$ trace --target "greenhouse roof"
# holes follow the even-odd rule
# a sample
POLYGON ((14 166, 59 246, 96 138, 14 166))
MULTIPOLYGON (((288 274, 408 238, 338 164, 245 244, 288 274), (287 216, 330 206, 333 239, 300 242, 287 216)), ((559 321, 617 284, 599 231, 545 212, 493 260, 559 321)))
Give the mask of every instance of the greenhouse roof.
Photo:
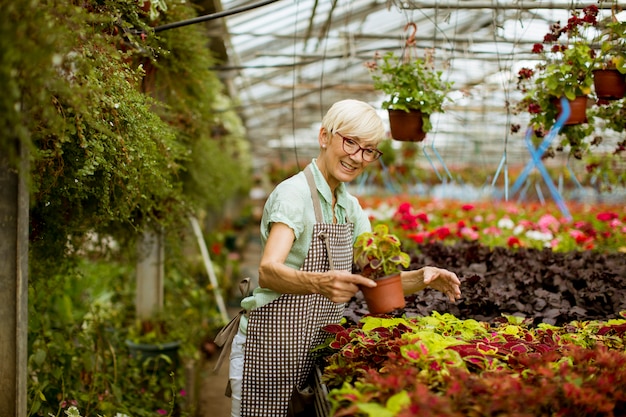
MULTIPOLYGON (((448 161, 497 162, 506 150, 510 157, 529 158, 520 133, 510 139, 510 123, 519 123, 524 131, 525 120, 512 114, 509 104, 520 98, 515 86, 520 67, 532 65, 531 45, 542 40, 551 23, 566 22, 573 8, 581 9, 593 2, 528 0, 510 1, 465 0, 406 0, 354 0, 350 1, 322 0, 272 1, 222 0, 223 11, 246 9, 223 19, 227 51, 230 61, 218 69, 240 101, 241 109, 256 156, 261 161, 263 155, 278 155, 279 150, 304 162, 317 153, 317 134, 322 116, 331 104, 339 99, 354 98, 366 101, 379 108, 384 96, 373 89, 373 83, 365 65, 375 54, 393 50, 400 54, 412 29, 405 30, 407 23, 414 22, 417 54, 433 47, 438 68, 444 69, 444 78, 453 82, 453 103, 446 105, 446 113, 433 115, 434 130, 428 134, 424 146, 436 148, 448 161)), ((610 16, 609 1, 600 11, 600 19, 610 16)), ((381 111, 382 119, 387 120, 386 112, 381 111)))

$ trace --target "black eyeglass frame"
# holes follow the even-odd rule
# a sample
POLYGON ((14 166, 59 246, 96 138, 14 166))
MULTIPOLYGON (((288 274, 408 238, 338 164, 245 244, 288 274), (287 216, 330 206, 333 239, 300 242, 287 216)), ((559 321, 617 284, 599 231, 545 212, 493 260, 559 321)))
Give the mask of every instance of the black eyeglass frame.
POLYGON ((342 146, 343 151, 348 155, 353 156, 361 150, 361 155, 363 160, 367 162, 373 162, 379 159, 383 154, 380 150, 373 148, 362 148, 354 139, 343 136, 340 132, 334 132, 343 139, 342 146), (352 142, 358 149, 351 153, 346 149, 346 141, 352 142), (371 160, 366 157, 365 151, 372 152, 374 156, 371 160))

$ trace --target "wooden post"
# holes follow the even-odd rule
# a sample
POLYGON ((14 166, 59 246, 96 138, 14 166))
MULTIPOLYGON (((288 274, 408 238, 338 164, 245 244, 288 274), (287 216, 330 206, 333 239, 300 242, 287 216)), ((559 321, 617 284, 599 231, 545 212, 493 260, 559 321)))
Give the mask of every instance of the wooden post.
POLYGON ((0 331, 0 416, 27 416, 27 357, 28 301, 27 293, 28 275, 28 240, 29 194, 24 176, 28 171, 28 155, 24 149, 20 157, 20 165, 21 173, 11 165, 6 155, 0 155, 0 331))

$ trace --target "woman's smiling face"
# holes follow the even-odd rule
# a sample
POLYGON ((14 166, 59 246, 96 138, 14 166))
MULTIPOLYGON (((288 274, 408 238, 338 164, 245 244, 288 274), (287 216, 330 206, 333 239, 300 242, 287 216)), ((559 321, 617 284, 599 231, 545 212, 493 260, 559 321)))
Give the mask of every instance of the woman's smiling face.
POLYGON ((362 173, 365 167, 371 163, 363 159, 363 149, 376 149, 377 140, 367 140, 350 135, 348 132, 339 134, 338 132, 332 133, 327 132, 325 128, 320 128, 319 139, 321 150, 317 163, 318 167, 324 176, 328 184, 333 192, 340 183, 352 181, 362 173), (352 141, 361 148, 351 155, 344 150, 344 141, 352 141))

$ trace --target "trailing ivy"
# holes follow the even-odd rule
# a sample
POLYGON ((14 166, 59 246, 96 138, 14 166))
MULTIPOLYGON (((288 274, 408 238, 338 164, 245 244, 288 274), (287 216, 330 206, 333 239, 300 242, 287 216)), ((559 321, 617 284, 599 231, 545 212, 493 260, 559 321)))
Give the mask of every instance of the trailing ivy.
POLYGON ((78 402, 85 416, 104 414, 153 415, 159 409, 178 413, 182 374, 164 378, 132 364, 120 344, 122 336, 110 334, 110 326, 123 327, 129 322, 110 315, 113 310, 132 316, 132 298, 119 299, 113 308, 106 297, 133 286, 134 241, 146 227, 165 231, 168 279, 166 293, 172 315, 189 322, 180 328, 192 334, 184 350, 198 346, 216 309, 208 292, 186 273, 182 254, 188 213, 201 210, 218 214, 224 202, 249 187, 250 156, 243 127, 219 79, 210 69, 213 63, 201 25, 155 34, 151 26, 196 16, 193 4, 182 1, 153 1, 150 10, 144 12, 136 0, 39 1, 17 2, 0 1, 3 6, 0 33, 0 85, 5 93, 0 101, 2 135, 0 150, 17 162, 18 142, 30 150, 29 182, 31 186, 29 282, 29 370, 28 395, 29 415, 59 415, 74 402, 78 402), (82 258, 104 261, 97 271, 81 272, 82 258), (106 282, 111 288, 92 290, 97 284, 106 282), (98 294, 107 299, 101 309, 98 294), (162 398, 153 398, 157 392, 165 393, 162 398))
MULTIPOLYGON (((25 122, 26 131, 12 135, 31 143, 32 165, 31 180, 33 191, 31 217, 31 242, 32 276, 37 280, 41 272, 71 265, 71 257, 83 244, 86 236, 113 236, 125 246, 131 245, 140 231, 148 226, 175 233, 186 224, 186 214, 201 209, 219 212, 224 201, 249 187, 250 156, 242 125, 217 76, 209 69, 213 63, 201 26, 195 25, 154 35, 149 26, 194 17, 195 12, 192 4, 176 1, 155 9, 154 20, 141 10, 135 0, 108 0, 68 3, 50 1, 41 3, 35 18, 40 18, 39 27, 15 28, 16 32, 32 30, 34 39, 49 37, 54 40, 30 60, 15 58, 15 68, 1 67, 9 74, 19 73, 21 67, 33 81, 32 86, 15 77, 12 81, 16 99, 28 103, 28 113, 14 120, 13 130, 25 122)), ((14 20, 25 20, 28 6, 14 12, 14 20)), ((15 102, 3 102, 3 107, 16 108, 15 102)), ((15 146, 3 144, 9 151, 15 146)))

